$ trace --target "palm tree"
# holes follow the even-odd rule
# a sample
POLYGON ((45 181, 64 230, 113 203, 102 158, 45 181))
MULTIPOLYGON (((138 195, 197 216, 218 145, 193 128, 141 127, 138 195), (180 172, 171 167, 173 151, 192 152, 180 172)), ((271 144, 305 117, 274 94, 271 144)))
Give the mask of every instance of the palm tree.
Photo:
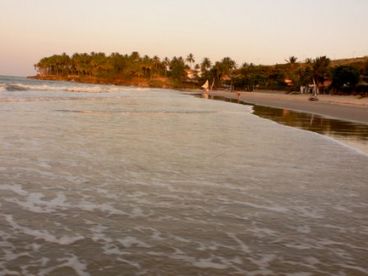
POLYGON ((195 63, 195 61, 194 57, 192 53, 191 53, 187 56, 186 60, 189 64, 190 65, 193 63, 195 63))
POLYGON ((114 73, 115 75, 120 73, 124 70, 125 64, 125 57, 118 53, 112 53, 109 58, 109 63, 111 63, 113 75, 114 73))
POLYGON ((310 58, 306 58, 305 61, 306 64, 312 64, 313 60, 310 58))
POLYGON ((60 57, 59 55, 59 60, 61 69, 61 73, 62 75, 66 75, 70 74, 71 68, 71 60, 69 56, 64 52, 60 57))
POLYGON ((151 61, 153 66, 153 73, 160 73, 158 72, 162 70, 162 64, 160 59, 156 54, 152 59, 151 61))
POLYGON ((212 64, 209 58, 205 57, 200 65, 201 67, 202 74, 203 73, 207 72, 210 68, 211 68, 212 64))
POLYGON ((330 73, 329 66, 331 61, 330 60, 330 59, 325 56, 320 56, 322 57, 317 57, 317 58, 313 60, 312 64, 313 80, 314 82, 317 86, 317 93, 319 93, 319 92, 318 88, 321 83, 322 85, 324 81, 328 78, 330 73))
POLYGON ((170 73, 172 78, 176 80, 181 81, 185 78, 185 62, 183 58, 181 57, 173 57, 173 58, 170 63, 170 73))
POLYGON ((317 84, 322 83, 328 75, 329 71, 330 59, 325 56, 320 56, 322 57, 318 57, 312 61, 313 77, 315 81, 317 84))
POLYGON ((236 62, 229 57, 224 57, 221 62, 222 68, 225 74, 231 75, 234 69, 236 69, 236 62))
POLYGON ((101 52, 97 53, 93 52, 91 54, 91 62, 90 64, 93 76, 96 76, 100 74, 104 71, 106 71, 106 57, 105 53, 101 52))
POLYGON ((162 63, 163 63, 164 70, 165 72, 165 76, 167 76, 167 72, 169 71, 170 66, 170 62, 171 62, 169 58, 167 57, 165 57, 162 63))
POLYGON ((291 56, 287 59, 284 60, 287 62, 286 68, 286 77, 290 80, 292 81, 291 84, 295 89, 300 82, 300 78, 298 78, 297 67, 297 57, 293 56, 291 56))
POLYGON ((294 56, 290 56, 289 58, 285 60, 287 63, 291 65, 296 63, 298 58, 294 56))
POLYGON ((329 78, 330 72, 330 59, 325 56, 321 56, 314 59, 309 58, 305 60, 305 64, 306 64, 305 68, 299 70, 299 76, 301 85, 302 84, 307 84, 311 82, 315 83, 315 88, 314 93, 317 94, 319 93, 318 87, 328 78, 329 78))
POLYGON ((133 51, 130 56, 130 59, 134 62, 136 62, 140 60, 140 56, 138 52, 137 51, 133 51))

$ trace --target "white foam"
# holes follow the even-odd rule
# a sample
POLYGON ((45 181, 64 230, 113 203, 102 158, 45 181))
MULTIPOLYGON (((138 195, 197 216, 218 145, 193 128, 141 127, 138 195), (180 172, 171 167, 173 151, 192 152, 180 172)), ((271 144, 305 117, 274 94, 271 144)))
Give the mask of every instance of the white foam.
POLYGON ((111 243, 106 243, 108 244, 104 244, 102 248, 105 255, 129 255, 131 254, 120 250, 117 246, 111 243))
POLYGON ((212 261, 212 259, 201 259, 198 261, 193 262, 194 267, 205 268, 222 269, 227 269, 228 267, 228 266, 223 264, 217 263, 212 261))
POLYGON ((321 211, 316 209, 311 206, 295 206, 294 209, 298 212, 299 216, 316 219, 321 219, 325 217, 321 214, 321 211))
POLYGON ((336 137, 332 137, 320 134, 323 138, 330 141, 340 145, 360 155, 362 155, 366 157, 368 157, 368 152, 366 152, 367 149, 357 143, 350 142, 347 140, 342 139, 340 140, 336 137))
POLYGON ((129 248, 135 246, 133 247, 137 247, 150 248, 151 246, 146 243, 141 241, 134 237, 129 236, 122 239, 118 239, 118 240, 124 247, 129 248))
POLYGON ((135 218, 140 217, 144 217, 146 216, 143 211, 140 207, 134 207, 132 211, 132 212, 131 216, 135 218))
MULTIPOLYGON (((150 237, 150 239, 157 241, 161 241, 165 239, 166 238, 162 237, 162 233, 158 230, 154 228, 150 227, 145 227, 137 226, 139 227, 135 227, 134 229, 140 232, 144 232, 143 233, 147 231, 151 232, 150 237)), ((145 236, 148 236, 146 233, 145 236)))
POLYGON ((125 215, 131 217, 140 217, 144 216, 143 211, 139 208, 134 208, 132 214, 119 210, 114 207, 108 203, 97 204, 89 201, 81 200, 78 204, 74 204, 67 202, 64 193, 61 192, 57 193, 56 197, 49 201, 42 199, 46 196, 40 193, 30 193, 24 190, 21 185, 0 185, 0 190, 6 190, 11 191, 26 198, 20 200, 16 198, 9 198, 5 199, 5 201, 14 203, 26 210, 37 213, 51 213, 60 210, 72 209, 77 208, 86 211, 92 212, 97 210, 106 213, 110 215, 125 215))
POLYGON ((117 258, 118 261, 125 263, 138 269, 141 269, 141 265, 139 263, 131 261, 121 258, 117 258))
POLYGON ((22 189, 24 188, 20 185, 16 184, 10 185, 6 184, 2 184, 1 186, 0 184, 0 190, 9 191, 11 191, 16 194, 21 196, 25 196, 29 193, 26 191, 22 189))
POLYGON ((260 258, 256 259, 255 257, 248 257, 248 258, 253 264, 257 265, 257 267, 263 271, 267 271, 272 262, 277 258, 277 256, 273 254, 263 254, 265 255, 261 255, 260 258))
POLYGON ((129 215, 129 214, 123 211, 117 209, 107 203, 100 204, 96 204, 91 202, 86 201, 82 201, 82 202, 76 205, 69 207, 74 207, 87 211, 94 211, 98 210, 104 212, 105 212, 111 215, 129 215))
POLYGON ((9 215, 4 215, 4 216, 6 220, 10 225, 12 227, 17 230, 18 230, 27 235, 33 236, 37 239, 41 239, 47 242, 56 243, 60 245, 70 245, 76 242, 77 241, 84 239, 84 237, 80 235, 74 236, 67 236, 65 235, 58 238, 48 232, 49 231, 43 230, 39 230, 33 229, 23 226, 20 225, 15 222, 13 216, 9 215))
POLYGON ((91 226, 90 230, 93 234, 92 239, 95 241, 102 241, 110 243, 112 242, 112 239, 108 237, 104 234, 104 231, 108 228, 102 225, 97 225, 92 227, 91 226))
POLYGON ((62 193, 58 193, 56 197, 50 201, 42 200, 43 197, 44 199, 44 195, 40 193, 31 193, 27 194, 27 192, 23 190, 20 191, 24 192, 24 193, 20 195, 26 196, 26 200, 10 199, 6 199, 6 201, 15 203, 20 206, 26 210, 37 213, 50 213, 54 212, 58 209, 65 209, 69 207, 65 202, 66 199, 64 194, 62 193))
POLYGON ((296 249, 299 250, 306 250, 313 249, 316 247, 314 246, 313 246, 307 243, 296 242, 294 243, 289 243, 285 244, 285 247, 290 248, 296 249))
POLYGON ((244 201, 232 201, 232 203, 235 203, 241 205, 263 210, 280 213, 285 213, 289 212, 289 209, 285 207, 281 206, 267 206, 253 203, 244 201))
POLYGON ((77 273, 78 275, 83 276, 87 276, 91 275, 89 273, 85 271, 87 267, 87 265, 83 262, 80 261, 77 256, 73 255, 70 255, 70 257, 61 259, 59 260, 63 260, 67 261, 62 265, 73 268, 77 273))
MULTIPOLYGON (((19 258, 24 256, 26 257, 30 257, 30 254, 26 252, 23 252, 16 254, 16 246, 8 240, 11 238, 9 234, 5 232, 1 231, 0 232, 0 249, 1 255, 0 262, 0 269, 2 263, 1 261, 8 262, 13 261, 19 258)), ((1 270, 0 271, 0 275, 2 275, 1 270)))
POLYGON ((67 267, 71 268, 75 271, 77 275, 82 276, 90 276, 90 273, 87 272, 87 266, 85 262, 80 261, 78 257, 75 255, 71 254, 70 253, 68 257, 60 258, 57 260, 63 262, 62 264, 45 269, 41 270, 38 275, 42 276, 46 276, 50 274, 52 272, 60 268, 67 267))
POLYGON ((249 247, 242 241, 233 233, 227 233, 227 235, 235 241, 236 241, 238 245, 243 252, 247 254, 251 254, 251 251, 249 247))
POLYGON ((133 89, 132 88, 110 85, 105 85, 83 84, 79 84, 74 86, 62 85, 56 82, 54 85, 42 84, 34 84, 14 83, 10 83, 4 85, 0 87, 3 91, 9 90, 14 91, 27 91, 25 90, 34 91, 56 91, 73 92, 96 93, 100 93, 119 92, 129 90, 133 89))

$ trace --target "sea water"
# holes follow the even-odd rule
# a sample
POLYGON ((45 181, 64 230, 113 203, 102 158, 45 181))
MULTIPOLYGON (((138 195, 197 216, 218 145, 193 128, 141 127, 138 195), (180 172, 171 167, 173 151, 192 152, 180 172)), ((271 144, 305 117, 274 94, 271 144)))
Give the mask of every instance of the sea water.
POLYGON ((39 81, 18 78, 0 77, 0 275, 364 275, 368 274, 368 156, 332 139, 316 133, 282 125, 255 115, 252 107, 191 97, 175 91, 111 86, 39 81))

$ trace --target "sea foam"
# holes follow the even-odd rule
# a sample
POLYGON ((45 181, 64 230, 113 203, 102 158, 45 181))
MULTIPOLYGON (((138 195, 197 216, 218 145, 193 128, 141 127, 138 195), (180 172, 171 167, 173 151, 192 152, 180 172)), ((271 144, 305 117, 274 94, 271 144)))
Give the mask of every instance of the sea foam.
POLYGON ((7 83, 5 84, 0 84, 0 91, 7 91, 11 92, 22 91, 56 91, 73 92, 96 93, 101 93, 118 92, 126 90, 130 90, 130 88, 126 87, 110 85, 105 85, 83 84, 77 84, 73 86, 68 84, 64 85, 60 84, 33 84, 27 83, 29 84, 21 83, 7 83))

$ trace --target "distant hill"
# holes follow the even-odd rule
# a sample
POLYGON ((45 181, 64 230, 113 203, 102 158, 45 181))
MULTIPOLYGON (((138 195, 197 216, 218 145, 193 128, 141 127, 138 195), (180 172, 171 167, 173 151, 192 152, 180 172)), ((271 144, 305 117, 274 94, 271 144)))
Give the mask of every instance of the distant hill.
POLYGON ((331 60, 331 66, 335 67, 336 66, 347 65, 362 64, 368 62, 368 56, 366 56, 364 57, 351 58, 341 59, 331 60))

